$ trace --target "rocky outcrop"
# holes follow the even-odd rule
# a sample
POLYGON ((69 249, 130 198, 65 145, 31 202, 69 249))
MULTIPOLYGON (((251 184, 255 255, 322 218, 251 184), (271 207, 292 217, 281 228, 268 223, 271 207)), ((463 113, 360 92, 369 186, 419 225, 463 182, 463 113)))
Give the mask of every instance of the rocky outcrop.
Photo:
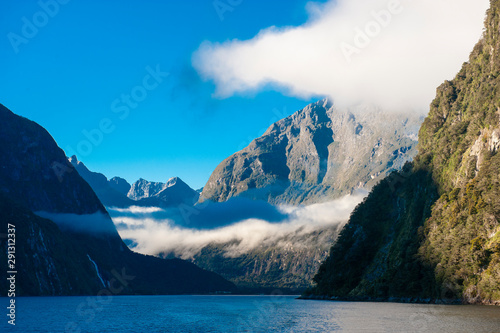
POLYGON ((212 174, 202 192, 202 198, 214 201, 225 201, 234 196, 242 196, 277 203, 306 204, 326 201, 348 194, 359 188, 369 188, 393 171, 399 169, 416 155, 417 133, 423 118, 418 115, 385 113, 375 107, 363 105, 343 110, 336 109, 327 99, 310 105, 294 114, 271 125, 264 135, 252 141, 248 147, 224 160, 212 174))

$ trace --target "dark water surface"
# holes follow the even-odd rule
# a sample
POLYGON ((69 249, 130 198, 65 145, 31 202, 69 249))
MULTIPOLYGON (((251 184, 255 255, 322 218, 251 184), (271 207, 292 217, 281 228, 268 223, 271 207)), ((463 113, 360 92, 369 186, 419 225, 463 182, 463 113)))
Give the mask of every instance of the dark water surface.
POLYGON ((16 327, 7 324, 7 298, 0 298, 3 310, 0 332, 200 332, 440 332, 500 332, 500 308, 481 306, 456 306, 380 303, 329 302, 297 300, 289 296, 115 296, 111 297, 26 297, 16 298, 16 327))

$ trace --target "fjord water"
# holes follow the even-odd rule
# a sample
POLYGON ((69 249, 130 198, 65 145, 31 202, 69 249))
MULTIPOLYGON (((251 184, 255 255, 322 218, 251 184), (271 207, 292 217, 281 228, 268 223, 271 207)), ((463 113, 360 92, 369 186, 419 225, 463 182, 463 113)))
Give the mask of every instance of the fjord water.
MULTIPOLYGON (((500 308, 481 306, 456 306, 380 303, 364 303, 313 301, 298 300, 291 296, 115 296, 107 299, 103 297, 22 297, 16 299, 17 308, 16 327, 8 327, 5 317, 0 326, 1 332, 181 332, 441 332, 500 332, 500 308)), ((8 303, 4 297, 1 304, 8 303)))

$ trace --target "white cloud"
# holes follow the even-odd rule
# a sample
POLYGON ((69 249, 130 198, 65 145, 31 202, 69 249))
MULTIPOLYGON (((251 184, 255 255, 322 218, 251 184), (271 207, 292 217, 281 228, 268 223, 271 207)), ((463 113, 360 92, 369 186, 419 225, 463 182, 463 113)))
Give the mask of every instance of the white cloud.
POLYGON ((60 229, 79 232, 88 233, 95 235, 99 233, 105 233, 116 234, 117 232, 115 226, 109 216, 99 212, 92 214, 86 214, 82 215, 66 213, 53 213, 42 211, 38 211, 34 213, 43 218, 49 219, 58 225, 60 229))
POLYGON ((234 245, 227 250, 226 256, 235 256, 245 253, 262 245, 275 244, 286 236, 299 237, 328 226, 340 226, 348 220, 350 214, 357 204, 361 202, 365 194, 360 194, 345 197, 331 202, 303 207, 283 207, 279 208, 289 216, 285 221, 277 223, 270 222, 259 219, 249 219, 223 227, 207 230, 191 229, 177 226, 173 220, 168 219, 160 220, 139 215, 132 217, 128 214, 112 217, 118 227, 118 231, 122 238, 130 240, 136 244, 132 250, 145 254, 155 255, 161 253, 173 253, 184 259, 191 258, 204 247, 212 243, 228 243, 232 241, 236 241, 234 245))
POLYGON ((126 212, 138 214, 138 213, 142 213, 144 214, 158 212, 165 211, 161 208, 157 207, 149 207, 135 206, 131 206, 127 208, 108 207, 110 210, 122 213, 126 212))
POLYGON ((287 93, 298 97, 323 96, 332 97, 339 106, 348 106, 362 102, 372 103, 387 109, 427 109, 435 94, 435 90, 445 79, 452 79, 468 56, 481 35, 486 10, 489 6, 489 0, 339 0, 330 2, 323 6, 309 5, 310 19, 304 26, 283 28, 272 27, 262 31, 252 39, 244 41, 233 40, 222 43, 204 42, 193 56, 193 65, 203 77, 216 83, 218 97, 225 97, 249 91, 257 91, 267 84, 277 85, 287 93), (372 36, 367 39, 360 35, 358 29, 367 31, 372 36), (390 16, 373 14, 390 12, 390 16))

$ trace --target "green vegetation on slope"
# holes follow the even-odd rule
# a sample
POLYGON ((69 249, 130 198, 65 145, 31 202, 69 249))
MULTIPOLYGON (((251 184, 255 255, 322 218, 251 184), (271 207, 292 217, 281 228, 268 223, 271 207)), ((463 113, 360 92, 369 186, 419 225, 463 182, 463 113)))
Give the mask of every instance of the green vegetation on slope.
MULTIPOLYGON (((437 197, 437 191, 429 174, 423 170, 403 176, 395 173, 374 187, 370 195, 354 211, 349 222, 342 231, 336 244, 332 247, 330 256, 321 266, 315 278, 317 286, 313 293, 322 295, 337 296, 404 297, 414 297, 425 298, 435 294, 435 285, 432 271, 415 256, 421 242, 421 236, 417 232, 430 214, 431 205, 437 197)), ((411 165, 406 165, 405 169, 410 172, 411 165)))
POLYGON ((469 62, 465 64, 454 80, 446 82, 438 88, 436 97, 419 133, 419 153, 407 170, 392 175, 375 187, 369 197, 354 211, 348 224, 331 250, 330 257, 324 262, 315 278, 317 285, 312 293, 322 295, 349 297, 413 297, 443 299, 459 298, 468 303, 496 303, 500 302, 500 163, 500 89, 499 85, 500 63, 500 1, 492 0, 483 37, 473 50, 469 62))

